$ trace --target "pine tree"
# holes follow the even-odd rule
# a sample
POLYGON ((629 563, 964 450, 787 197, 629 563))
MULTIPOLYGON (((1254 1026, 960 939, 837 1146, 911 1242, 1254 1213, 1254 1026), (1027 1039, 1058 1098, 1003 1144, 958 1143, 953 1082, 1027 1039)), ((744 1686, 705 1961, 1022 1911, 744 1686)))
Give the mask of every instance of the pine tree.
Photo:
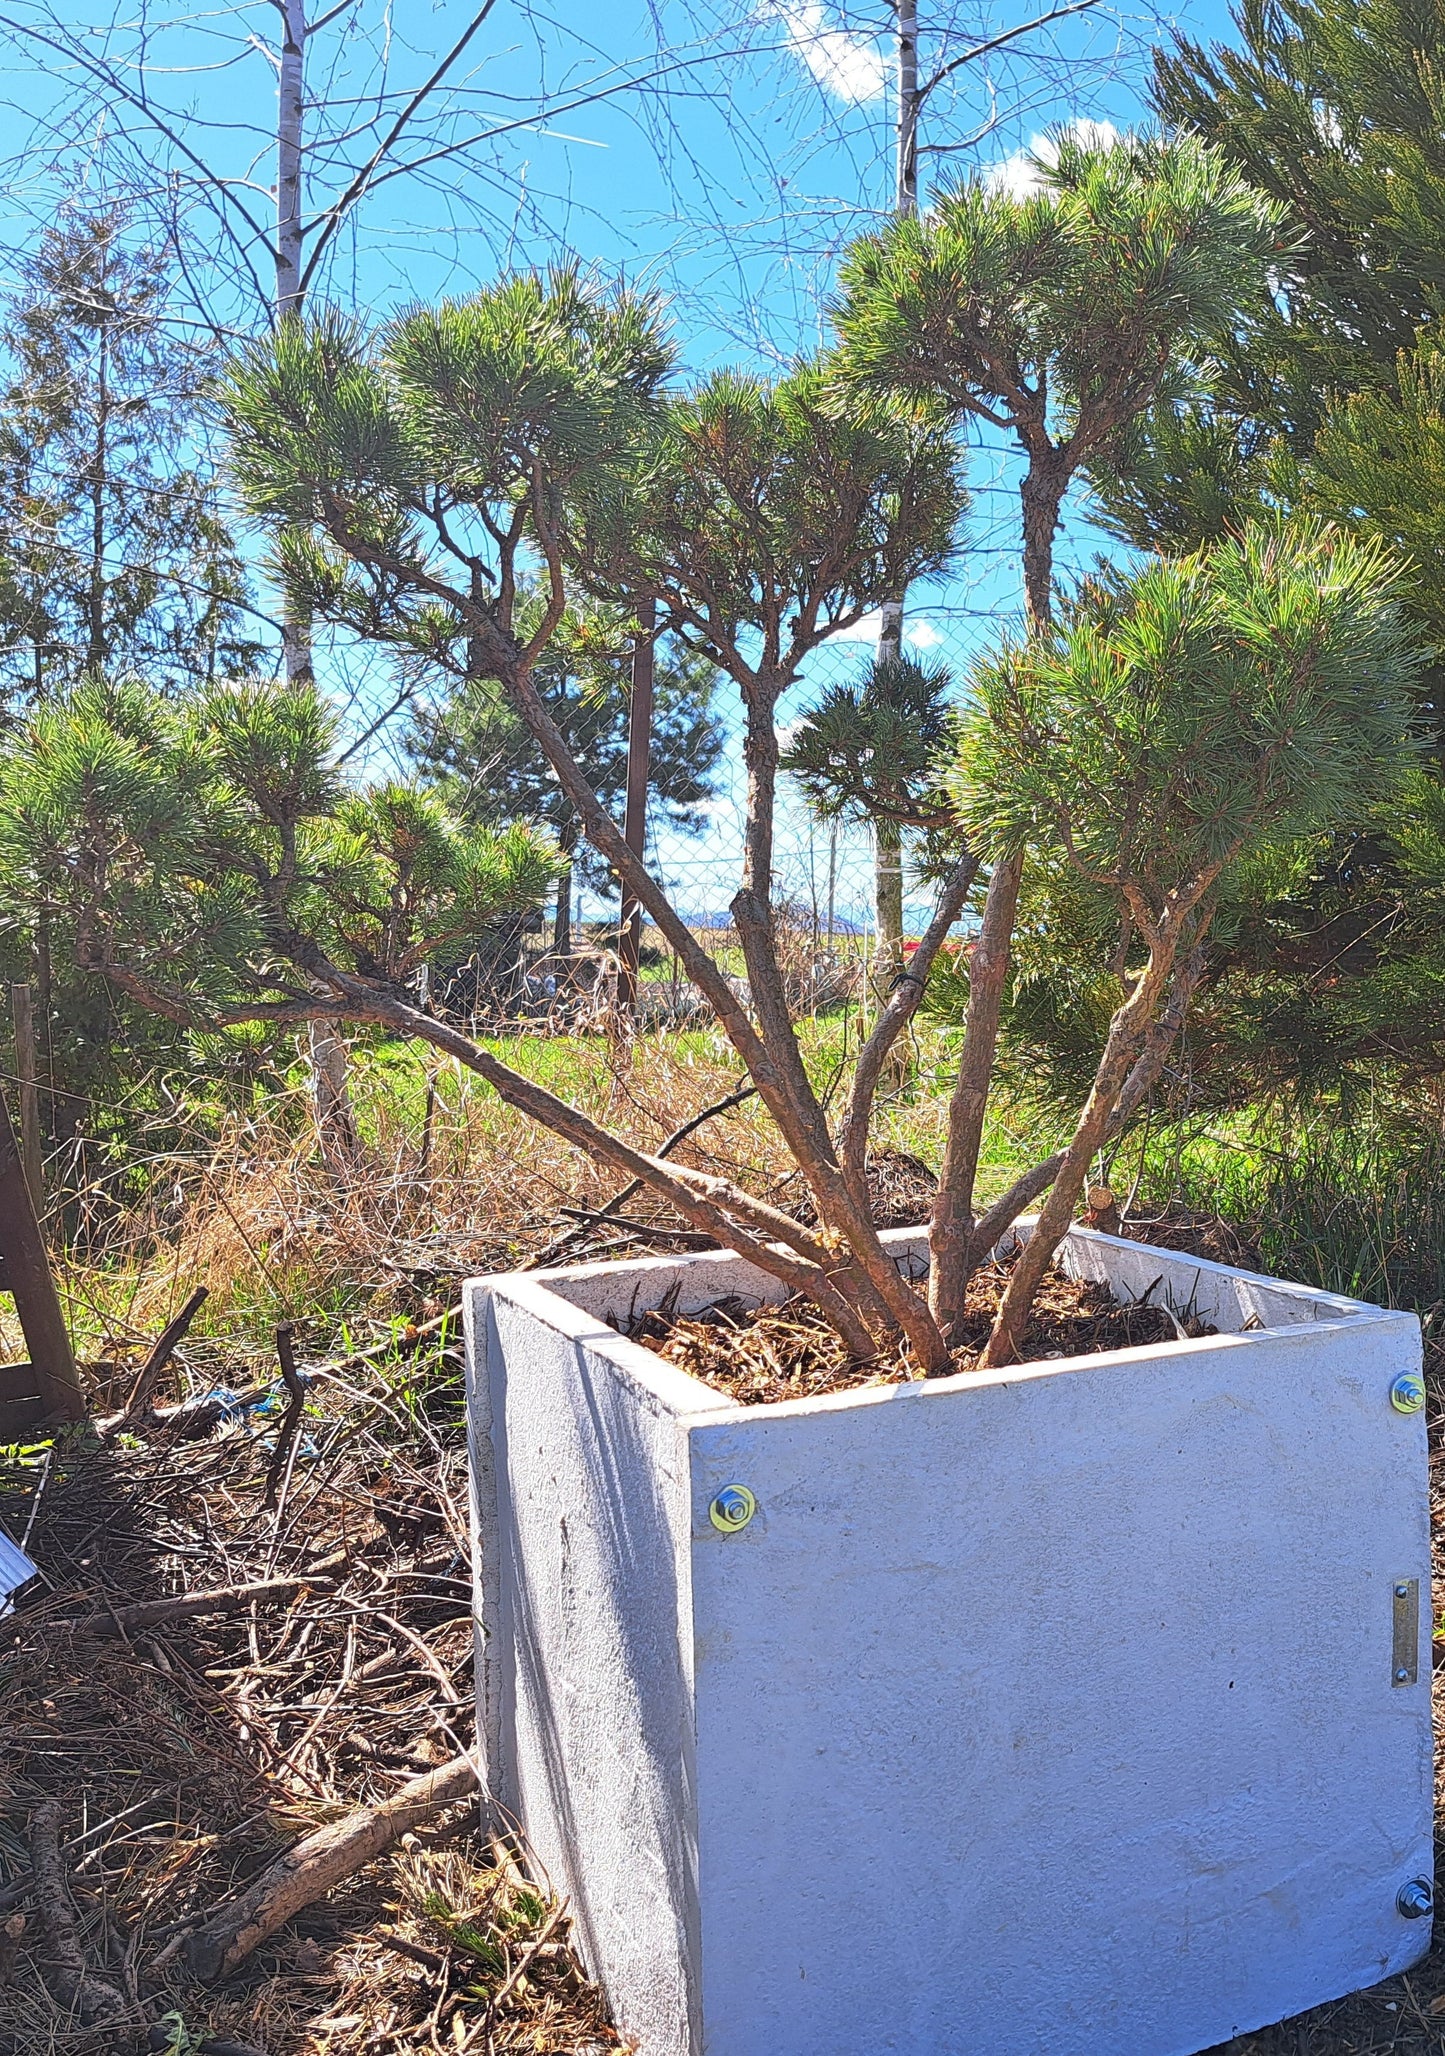
POLYGON ((948 729, 950 677, 944 667, 925 667, 910 659, 875 658, 857 683, 831 686, 794 731, 780 767, 797 779, 812 810, 824 819, 850 818, 870 822, 875 836, 878 957, 883 971, 874 978, 882 1001, 903 969, 903 875, 909 830, 938 830, 951 820, 951 811, 936 787, 935 764, 948 729))
POLYGON ((1240 0, 1233 13, 1235 39, 1208 46, 1184 37, 1155 55, 1153 100, 1164 122, 1202 137, 1280 212, 1278 247, 1268 285, 1246 301, 1238 321, 1222 325, 1199 356, 1191 386, 1145 416, 1123 446, 1090 472, 1110 531, 1141 547, 1189 548, 1238 526, 1249 514, 1294 498, 1296 467, 1309 459, 1322 420, 1346 395, 1394 390, 1397 359, 1440 314, 1445 260, 1445 12, 1430 0, 1240 0))
POLYGON ((1253 523, 1241 536, 1181 560, 1155 560, 1131 578, 1100 587, 1064 628, 992 651, 975 664, 953 783, 959 812, 996 861, 1026 846, 1061 865, 1111 905, 1123 933, 1115 1003, 1092 1082, 1031 1237, 1013 1269, 980 1368, 1015 1361, 1037 1287, 1072 1218, 1095 1155, 1113 1134, 1141 1058, 1187 1007, 1205 968, 1207 941, 1223 893, 1239 867, 1374 802, 1397 801, 1407 765, 1409 696, 1419 652, 1399 598, 1402 564, 1376 543, 1359 543, 1318 522, 1253 523))
POLYGON ((168 281, 164 256, 131 246, 120 209, 67 210, 46 232, 25 266, 0 338, 11 368, 0 420, 0 677, 10 697, 58 691, 87 671, 136 669, 157 683, 238 675, 258 648, 246 631, 246 571, 222 519, 216 485, 204 458, 201 395, 209 367, 205 352, 176 341, 164 322, 168 281))
MULTIPOLYGON (((607 889, 608 870, 582 838, 579 816, 496 677, 462 677, 444 695, 416 707, 405 743, 409 756, 429 777, 440 778, 458 817, 491 828, 513 821, 541 822, 551 830, 567 863, 558 883, 553 947, 562 955, 569 951, 574 868, 596 889, 607 889)), ((571 610, 538 660, 535 680, 548 711, 566 736, 593 790, 614 815, 620 814, 626 786, 630 695, 630 640, 625 619, 615 611, 578 605, 571 610)), ((714 709, 718 673, 707 660, 662 638, 657 654, 649 771, 649 810, 654 823, 682 836, 702 833, 727 735, 714 709)), ((540 600, 529 594, 527 613, 535 618, 540 600)))

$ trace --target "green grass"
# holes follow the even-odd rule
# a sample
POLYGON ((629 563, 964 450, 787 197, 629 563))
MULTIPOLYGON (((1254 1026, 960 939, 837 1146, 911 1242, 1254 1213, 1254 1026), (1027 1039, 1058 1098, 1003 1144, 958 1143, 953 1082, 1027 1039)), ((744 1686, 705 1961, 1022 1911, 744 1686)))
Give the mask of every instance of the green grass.
MULTIPOLYGON (((1222 1217, 1241 1230, 1258 1249, 1265 1269, 1282 1276, 1381 1304, 1431 1312, 1445 1305, 1445 1138, 1432 1129, 1402 1127, 1396 1119, 1344 1118, 1331 1109, 1299 1123, 1279 1114, 1258 1113, 1198 1130, 1175 1128, 1152 1137, 1144 1149, 1139 1186, 1140 1208, 1172 1202, 1222 1217)), ((1115 1180, 1122 1185, 1137 1156, 1126 1143, 1115 1180)))

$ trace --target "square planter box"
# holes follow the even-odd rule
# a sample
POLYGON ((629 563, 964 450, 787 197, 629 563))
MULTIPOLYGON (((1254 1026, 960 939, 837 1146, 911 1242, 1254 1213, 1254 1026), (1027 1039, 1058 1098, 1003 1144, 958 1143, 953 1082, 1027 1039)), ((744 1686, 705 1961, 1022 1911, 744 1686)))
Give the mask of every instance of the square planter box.
MULTIPOLYGON (((1430 1568, 1424 1416, 1417 1409, 1420 1337, 1416 1318, 1076 1228, 1060 1253, 1068 1271, 1199 1311, 1218 1336, 743 1409, 607 1325, 671 1297, 683 1313, 730 1293, 776 1298, 774 1282, 728 1253, 596 1265, 476 1281, 467 1291, 482 1732, 488 1782, 571 1907, 580 1951, 643 2056, 1184 2056, 1411 1966, 1428 1948, 1430 1918, 1409 1916, 1411 1883, 1431 1880, 1430 1568), (732 1533, 711 1518, 725 1487, 746 1487, 757 1511, 732 1533)), ((908 1229, 885 1236, 897 1262, 921 1266, 925 1238, 908 1229)))

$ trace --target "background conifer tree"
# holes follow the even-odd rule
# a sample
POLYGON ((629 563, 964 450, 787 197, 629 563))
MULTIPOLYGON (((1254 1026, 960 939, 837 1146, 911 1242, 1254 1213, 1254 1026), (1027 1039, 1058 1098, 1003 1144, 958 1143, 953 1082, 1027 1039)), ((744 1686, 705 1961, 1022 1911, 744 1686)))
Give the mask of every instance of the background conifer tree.
POLYGON ((199 398, 211 365, 207 349, 179 341, 165 320, 168 280, 164 255, 131 245, 123 213, 102 206, 62 213, 25 264, 0 337, 8 374, 0 420, 0 674, 11 696, 58 691, 87 671, 138 669, 158 684, 238 675, 253 659, 258 648, 248 622, 246 571, 227 529, 206 457, 199 398))

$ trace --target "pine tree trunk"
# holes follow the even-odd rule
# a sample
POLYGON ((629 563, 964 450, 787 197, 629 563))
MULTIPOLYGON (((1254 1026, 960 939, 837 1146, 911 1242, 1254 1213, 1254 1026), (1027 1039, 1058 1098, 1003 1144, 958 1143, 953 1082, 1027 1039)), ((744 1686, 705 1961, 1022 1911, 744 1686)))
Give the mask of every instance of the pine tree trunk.
POLYGON ((87 669, 98 674, 104 667, 106 655, 105 612, 105 523, 108 456, 109 369, 108 358, 108 331, 103 321, 99 329, 95 434, 91 484, 91 560, 89 568, 87 602, 87 669))
MULTIPOLYGON (((303 304, 303 239, 304 61, 307 30, 305 0, 279 0, 282 28, 278 92, 277 160, 277 228, 274 317, 277 322, 301 313, 303 304)), ((313 682, 310 622, 289 599, 285 604, 282 629, 282 652, 287 685, 300 690, 313 682)))
POLYGON ((572 917, 573 871, 569 849, 567 865, 559 877, 557 885, 553 943, 554 954, 561 959, 570 956, 572 947, 572 917))
POLYGON ((306 1053, 311 1080, 312 1103, 316 1130, 325 1160, 336 1170, 353 1169, 361 1159, 360 1140, 349 1090, 347 1046, 329 1022, 315 1021, 308 1024, 306 1053))
MULTIPOLYGON (((307 26, 305 0, 278 0, 282 23, 277 112, 277 223, 274 318, 278 324, 289 316, 299 316, 303 309, 304 93, 307 26)), ((347 1046, 328 1022, 314 1022, 308 1025, 307 1046, 316 1132, 326 1160, 338 1169, 354 1165, 359 1157, 359 1143, 349 1091, 347 1046)), ((282 655, 286 685, 297 692, 310 688, 314 681, 310 620, 289 596, 283 604, 282 655)))
MULTIPOLYGON (((1020 854, 997 862, 970 964, 970 998, 959 1070, 951 1100, 943 1170, 931 1213, 929 1306, 946 1335, 959 1319, 969 1278, 980 1253, 975 1249, 975 1184, 1011 958, 1011 948, 1024 861, 1020 854)), ((1043 633, 1051 623, 1054 542, 1068 473, 1066 460, 1046 442, 1031 450, 1029 466, 1021 485, 1024 581, 1027 617, 1031 634, 1043 633)))

